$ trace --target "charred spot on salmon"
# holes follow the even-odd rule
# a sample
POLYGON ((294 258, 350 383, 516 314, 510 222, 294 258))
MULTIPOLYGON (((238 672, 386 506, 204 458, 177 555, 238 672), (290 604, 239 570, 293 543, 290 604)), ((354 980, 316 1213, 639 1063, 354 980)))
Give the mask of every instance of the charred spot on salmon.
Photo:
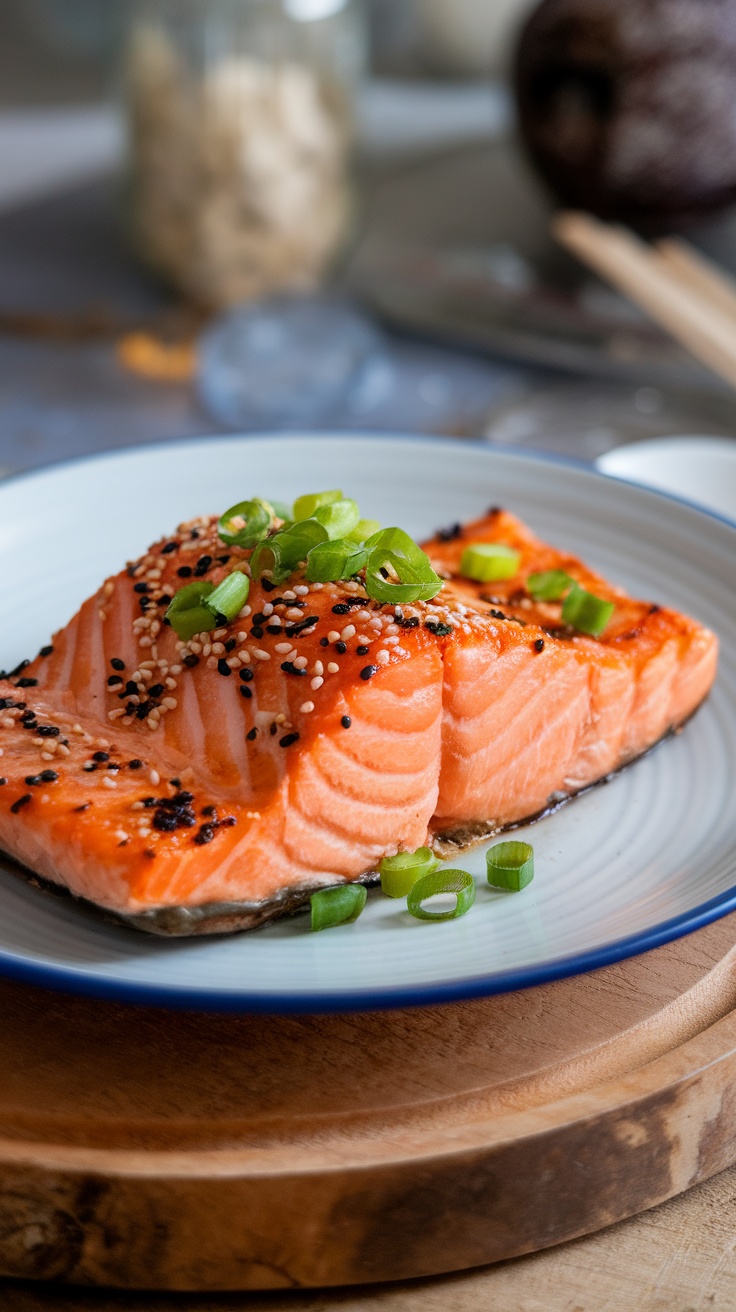
POLYGON ((535 651, 539 653, 544 650, 545 646, 544 639, 539 638, 534 641, 533 647, 535 651))
POLYGON ((226 677, 232 675, 232 670, 224 657, 218 658, 217 669, 219 674, 226 677))
POLYGON ((193 653, 191 653, 183 658, 183 664, 191 669, 198 665, 200 660, 199 656, 193 653))
POLYGON ((449 542, 457 539, 462 536, 462 527, 460 523, 455 523, 445 528, 441 528, 436 531, 436 538, 441 542, 449 542))
POLYGON ((28 688, 38 686, 38 680, 30 677, 22 677, 16 682, 15 687, 18 688, 28 688))
POLYGON ((288 734, 287 734, 279 740, 279 745, 283 748, 287 748, 299 740, 300 736, 299 732, 293 732, 288 734))
POLYGON ((114 670, 119 672, 125 670, 125 663, 121 659, 116 657, 111 659, 110 662, 111 665, 114 670))
POLYGON ((54 649, 53 645, 46 645, 39 650, 39 656, 43 657, 47 657, 53 653, 54 649))
POLYGON ((453 632, 453 626, 447 624, 441 621, 425 621, 424 627, 436 636, 447 636, 453 632))
POLYGON ((253 727, 246 735, 246 739, 249 741, 255 740, 257 733, 257 728, 253 727))
POLYGON ((192 573, 191 567, 187 566, 182 566, 177 569, 177 575, 181 578, 187 578, 191 577, 192 573))
POLYGON ((351 717, 347 715, 343 715, 341 719, 341 724, 344 729, 349 729, 351 726, 351 717))
POLYGON ((13 814, 17 814, 22 808, 32 801, 32 793, 26 793, 15 801, 11 806, 10 810, 13 814))
POLYGON ((368 681, 377 672, 379 667, 376 665, 371 664, 362 668, 360 672, 360 678, 365 681, 368 681))
POLYGON ((298 668, 290 661, 285 661, 281 663, 281 670, 288 674, 296 676, 307 676, 307 670, 298 668))

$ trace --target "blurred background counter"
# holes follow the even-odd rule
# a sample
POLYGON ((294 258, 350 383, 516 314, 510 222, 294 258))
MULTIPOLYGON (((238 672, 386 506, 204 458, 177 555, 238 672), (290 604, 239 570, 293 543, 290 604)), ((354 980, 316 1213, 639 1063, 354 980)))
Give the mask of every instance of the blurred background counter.
MULTIPOLYGON (((404 0, 349 0, 217 0, 221 42, 213 56, 213 26, 197 28, 195 0, 161 0, 152 8, 176 41, 169 49, 169 82, 139 39, 133 111, 138 167, 137 189, 130 186, 122 68, 133 8, 94 0, 6 0, 0 11, 0 467, 21 469, 110 447, 236 428, 292 427, 424 431, 553 449, 590 460, 625 440, 665 433, 736 434, 733 394, 633 308, 555 248, 548 231, 555 202, 521 150, 507 71, 519 26, 533 8, 532 0, 404 0), (287 288, 306 294, 311 317, 305 327, 253 306, 252 298, 287 288), (225 106, 225 144, 204 137, 204 95, 225 106), (202 182, 191 185, 193 137, 198 122, 207 157, 208 205, 202 182), (244 26, 243 15, 268 10, 279 19, 264 35, 244 26), (171 50, 188 77, 187 87, 171 81, 171 50), (333 43, 298 47, 319 28, 333 43), (281 80, 263 81, 268 50, 281 80), (257 218, 251 207, 256 173, 261 187, 257 218), (235 120, 247 124, 237 137, 227 131, 235 120)), ((728 267, 736 267, 736 228, 727 204, 711 216, 688 218, 688 237, 728 267)))

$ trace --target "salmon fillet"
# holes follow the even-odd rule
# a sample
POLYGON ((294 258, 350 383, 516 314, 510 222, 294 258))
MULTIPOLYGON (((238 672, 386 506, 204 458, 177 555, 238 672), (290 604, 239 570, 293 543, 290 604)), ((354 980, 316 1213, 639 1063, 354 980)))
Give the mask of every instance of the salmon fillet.
POLYGON ((706 695, 716 673, 717 641, 706 628, 672 610, 631 599, 574 559, 541 542, 514 515, 497 510, 478 522, 438 536, 424 547, 446 584, 434 601, 397 607, 370 601, 361 582, 308 584, 299 572, 277 588, 268 577, 252 581, 248 604, 231 624, 184 643, 163 618, 172 595, 191 577, 218 583, 252 552, 236 547, 224 550, 214 516, 187 524, 104 584, 37 658, 0 680, 0 847, 27 870, 153 932, 188 934, 250 927, 304 904, 316 887, 371 877, 382 857, 431 842, 443 854, 536 815, 616 771, 686 721, 706 695), (598 596, 615 601, 615 613, 601 638, 589 638, 562 625, 559 603, 536 603, 525 588, 529 572, 561 568, 598 596), (468 542, 502 541, 522 553, 518 574, 506 583, 477 584, 459 575, 460 557, 468 542))

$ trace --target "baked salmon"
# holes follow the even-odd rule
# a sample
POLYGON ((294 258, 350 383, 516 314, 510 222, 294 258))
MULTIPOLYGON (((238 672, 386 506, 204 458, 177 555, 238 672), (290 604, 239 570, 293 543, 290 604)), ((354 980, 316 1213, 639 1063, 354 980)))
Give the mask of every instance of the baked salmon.
POLYGON ((442 588, 430 599, 398 604, 371 597, 365 569, 337 581, 310 581, 304 561, 281 583, 273 569, 250 569, 253 547, 225 546, 215 516, 186 523, 104 584, 37 657, 0 679, 0 847, 26 870, 152 933, 189 934, 249 928, 306 904, 314 890, 346 880, 372 882, 380 859, 430 843, 442 855, 542 813, 625 765, 685 722, 707 694, 716 672, 717 642, 711 631, 673 610, 630 598, 570 556, 543 543, 509 512, 494 511, 472 524, 442 533, 424 545, 442 588), (169 616, 177 592, 198 579, 217 588, 236 569, 251 575, 248 600, 231 619, 221 614, 215 627, 184 637, 169 616), (556 569, 616 608, 600 637, 580 632, 562 620, 560 601, 541 601, 528 590, 529 575, 556 569), (463 576, 460 566, 467 543, 505 543, 519 558, 513 577, 483 584, 463 576))

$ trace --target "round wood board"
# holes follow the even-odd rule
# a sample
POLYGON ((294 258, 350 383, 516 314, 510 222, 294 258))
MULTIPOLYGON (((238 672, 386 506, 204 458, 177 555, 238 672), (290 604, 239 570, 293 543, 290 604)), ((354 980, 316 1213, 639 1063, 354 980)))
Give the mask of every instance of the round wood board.
POLYGON ((736 1160, 736 913, 684 939, 605 970, 518 993, 439 1008, 321 1017, 217 1016, 129 1007, 51 993, 4 981, 0 988, 0 1275, 145 1289, 197 1290, 268 1289, 388 1281, 468 1268, 526 1253, 599 1229, 671 1197, 736 1160))

